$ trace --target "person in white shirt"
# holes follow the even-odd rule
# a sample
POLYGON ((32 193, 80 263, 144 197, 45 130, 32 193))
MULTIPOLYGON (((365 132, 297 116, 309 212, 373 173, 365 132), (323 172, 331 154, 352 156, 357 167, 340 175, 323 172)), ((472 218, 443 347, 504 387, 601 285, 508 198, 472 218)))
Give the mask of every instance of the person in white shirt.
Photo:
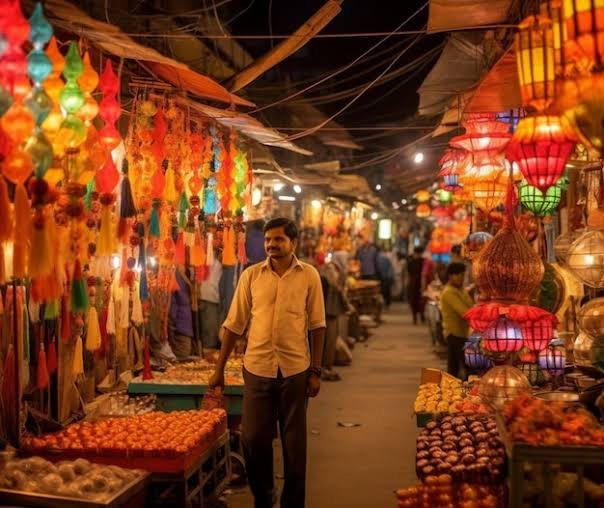
POLYGON ((219 306, 220 299, 219 292, 219 284, 222 273, 222 264, 218 256, 215 256, 214 261, 210 268, 209 274, 207 279, 201 282, 199 289, 199 308, 201 324, 201 337, 204 348, 217 349, 220 347, 219 338, 219 329, 220 325, 219 306))

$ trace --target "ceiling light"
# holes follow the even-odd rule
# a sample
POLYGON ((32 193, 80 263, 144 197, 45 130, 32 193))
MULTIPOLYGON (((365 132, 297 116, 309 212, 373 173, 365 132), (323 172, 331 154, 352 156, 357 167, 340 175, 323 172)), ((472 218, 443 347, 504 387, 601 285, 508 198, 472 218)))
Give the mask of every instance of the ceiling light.
POLYGON ((276 182, 275 184, 274 182, 273 188, 276 192, 280 192, 284 187, 284 184, 281 182, 276 182))
POLYGON ((115 255, 113 256, 112 257, 112 267, 117 270, 118 269, 120 268, 121 264, 121 259, 119 255, 115 255))
POLYGON ((299 194, 303 191, 302 190, 301 186, 296 184, 296 185, 293 186, 293 189, 295 193, 299 194))
POLYGON ((372 212, 370 217, 371 217, 372 220, 377 220, 379 216, 377 212, 372 212))
POLYGON ((316 199, 313 199, 311 203, 312 207, 316 209, 320 209, 322 205, 320 200, 316 199))
POLYGON ((252 192, 252 204, 253 206, 257 206, 261 203, 262 199, 262 191, 260 187, 255 187, 252 192))
POLYGON ((291 202, 296 201, 296 199, 294 196, 282 195, 277 198, 282 201, 286 201, 291 202))
POLYGON ((402 205, 406 205, 408 201, 406 200, 408 199, 403 198, 402 200, 401 198, 401 203, 402 205))
POLYGON ((381 184, 379 184, 379 183, 375 185, 375 190, 380 191, 382 187, 381 184))
POLYGON ((414 162, 417 164, 421 164, 424 160, 424 154, 421 152, 417 152, 414 156, 414 162))

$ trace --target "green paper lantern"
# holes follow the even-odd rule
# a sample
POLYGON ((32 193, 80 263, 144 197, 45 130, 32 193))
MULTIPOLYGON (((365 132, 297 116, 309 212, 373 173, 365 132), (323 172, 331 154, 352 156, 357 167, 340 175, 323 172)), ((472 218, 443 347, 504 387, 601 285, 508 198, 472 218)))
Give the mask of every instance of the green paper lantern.
POLYGON ((545 193, 533 186, 526 184, 520 187, 520 201, 525 208, 533 213, 537 216, 541 217, 552 214, 557 208, 560 203, 562 192, 561 188, 557 185, 549 187, 545 193))

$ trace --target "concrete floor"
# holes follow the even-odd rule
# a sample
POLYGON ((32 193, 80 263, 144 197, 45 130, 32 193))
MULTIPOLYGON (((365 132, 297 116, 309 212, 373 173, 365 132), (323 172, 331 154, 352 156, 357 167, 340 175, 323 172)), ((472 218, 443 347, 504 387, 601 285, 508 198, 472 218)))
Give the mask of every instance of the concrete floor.
MULTIPOLYGON (((417 433, 413 411, 413 403, 418 387, 421 367, 444 368, 444 362, 433 352, 428 330, 424 325, 412 326, 407 306, 398 303, 384 314, 384 324, 374 330, 368 342, 355 345, 353 366, 338 369, 344 380, 334 383, 323 383, 320 395, 310 403, 308 420, 309 432, 307 508, 358 508, 395 506, 393 490, 415 483, 415 441, 417 433), (338 422, 360 423, 361 427, 347 428, 339 426, 338 422)), ((228 508, 241 508, 254 506, 248 488, 230 492, 225 498, 228 508)))

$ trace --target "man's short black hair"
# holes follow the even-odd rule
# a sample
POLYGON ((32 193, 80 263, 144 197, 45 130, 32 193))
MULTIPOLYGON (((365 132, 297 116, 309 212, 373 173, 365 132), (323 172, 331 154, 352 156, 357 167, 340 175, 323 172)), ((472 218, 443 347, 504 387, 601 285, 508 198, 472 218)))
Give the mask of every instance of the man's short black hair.
POLYGON ((466 267, 464 263, 452 262, 454 263, 449 264, 447 268, 447 276, 455 275, 463 273, 467 272, 466 271, 466 267))
POLYGON ((462 246, 458 244, 454 245, 453 245, 451 249, 451 253, 456 255, 460 256, 462 251, 462 246))
POLYGON ((424 252, 424 247, 422 246, 416 246, 414 249, 414 253, 419 254, 423 254, 424 252))
POLYGON ((264 233, 272 229, 283 227, 286 235, 292 240, 296 240, 298 237, 298 229, 294 221, 284 217, 278 217, 268 221, 264 227, 264 233))

